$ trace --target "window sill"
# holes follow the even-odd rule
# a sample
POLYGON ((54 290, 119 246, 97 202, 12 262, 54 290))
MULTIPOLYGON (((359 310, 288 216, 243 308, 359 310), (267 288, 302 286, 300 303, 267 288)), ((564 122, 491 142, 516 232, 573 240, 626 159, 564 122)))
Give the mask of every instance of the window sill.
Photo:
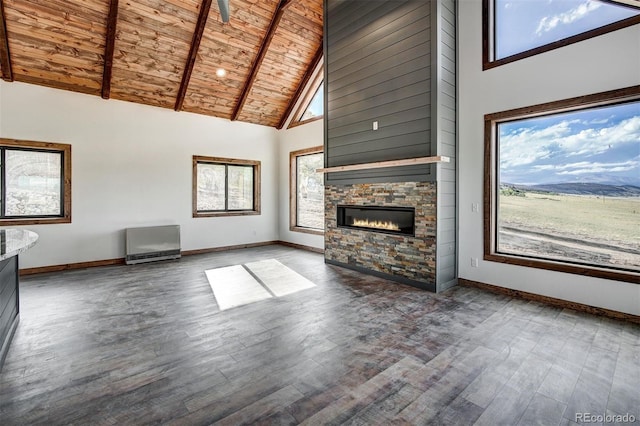
POLYGON ((242 216, 259 215, 262 213, 259 211, 225 211, 223 212, 218 212, 196 213, 193 214, 193 218, 215 217, 236 216, 242 216))
POLYGON ((16 218, 6 219, 0 219, 0 226, 18 226, 35 225, 58 224, 71 223, 71 217, 69 216, 67 217, 43 218, 30 218, 20 219, 16 218))
POLYGON ((319 230, 315 229, 296 226, 290 226, 290 231, 310 234, 317 235, 324 235, 324 230, 319 230))
POLYGON ((540 269, 544 269, 559 272, 575 274, 618 281, 640 284, 640 273, 636 273, 629 271, 617 270, 587 265, 572 264, 560 261, 542 260, 529 257, 491 253, 484 255, 483 259, 489 261, 540 269))

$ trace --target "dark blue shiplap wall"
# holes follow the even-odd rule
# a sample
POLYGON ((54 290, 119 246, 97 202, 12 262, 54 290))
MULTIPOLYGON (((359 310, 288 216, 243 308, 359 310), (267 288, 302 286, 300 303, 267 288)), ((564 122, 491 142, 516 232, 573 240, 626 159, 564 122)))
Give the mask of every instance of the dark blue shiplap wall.
MULTIPOLYGON (((431 40, 431 3, 425 0, 391 1, 369 0, 325 0, 325 100, 326 104, 325 135, 325 163, 327 167, 420 157, 432 155, 431 102, 432 75, 431 40), (373 130, 373 121, 378 121, 378 130, 373 130)), ((331 184, 374 182, 435 181, 435 165, 419 165, 326 174, 326 183, 331 184)))

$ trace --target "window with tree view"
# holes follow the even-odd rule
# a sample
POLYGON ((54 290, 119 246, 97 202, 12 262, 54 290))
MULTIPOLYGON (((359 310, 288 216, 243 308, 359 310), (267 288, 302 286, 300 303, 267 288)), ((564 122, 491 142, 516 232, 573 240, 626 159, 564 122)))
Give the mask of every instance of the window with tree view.
POLYGON ((1 217, 0 221, 2 225, 17 224, 61 223, 70 222, 70 155, 70 145, 49 143, 0 139, 0 160, 2 173, 0 174, 1 202, 1 217))
POLYGON ((291 153, 291 191, 292 195, 291 218, 291 230, 304 232, 319 233, 324 232, 324 195, 323 174, 315 171, 323 167, 324 161, 322 147, 316 147, 291 153))
POLYGON ((256 214, 260 213, 259 192, 260 162, 254 161, 195 156, 193 161, 194 199, 194 217, 239 214, 256 214))
POLYGON ((576 0, 485 0, 484 12, 485 68, 519 59, 619 29, 623 27, 640 23, 640 5, 630 1, 576 0))
MULTIPOLYGON (((492 144, 491 153, 494 158, 487 160, 496 169, 488 171, 494 198, 492 207, 493 239, 488 248, 491 255, 503 255, 547 261, 636 273, 640 272, 640 101, 637 96, 632 99, 604 105, 600 102, 567 110, 563 102, 557 103, 558 112, 545 110, 530 115, 536 108, 527 108, 527 115, 501 113, 487 117, 487 143, 492 144)), ((640 92, 637 86, 631 92, 640 92)), ((600 98, 592 94, 594 101, 600 98)))

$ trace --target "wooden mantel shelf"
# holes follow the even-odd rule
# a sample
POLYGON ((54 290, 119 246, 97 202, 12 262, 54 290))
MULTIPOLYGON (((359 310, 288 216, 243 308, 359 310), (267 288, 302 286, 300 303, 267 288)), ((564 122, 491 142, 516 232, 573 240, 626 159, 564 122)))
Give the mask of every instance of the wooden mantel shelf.
POLYGON ((377 162, 357 164, 315 169, 318 172, 325 173, 332 172, 338 172, 369 169, 391 167, 405 166, 422 164, 450 162, 450 158, 446 156, 432 156, 430 157, 422 157, 406 159, 377 162))

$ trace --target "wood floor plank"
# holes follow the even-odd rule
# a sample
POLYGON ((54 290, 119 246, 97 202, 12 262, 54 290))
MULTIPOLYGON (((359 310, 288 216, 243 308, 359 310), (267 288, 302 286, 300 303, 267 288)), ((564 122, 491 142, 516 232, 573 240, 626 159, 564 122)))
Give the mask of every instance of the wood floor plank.
POLYGON ((0 376, 0 422, 3 426, 77 424, 168 425, 251 424, 418 424, 479 425, 548 423, 573 425, 578 412, 629 414, 640 419, 640 403, 637 384, 640 380, 640 326, 499 295, 468 287, 455 287, 439 295, 378 278, 324 264, 323 255, 277 245, 223 252, 188 256, 179 260, 135 265, 118 265, 27 276, 21 282, 21 320, 0 376), (270 260, 274 259, 314 284, 313 288, 224 310, 219 309, 204 271, 270 260))

